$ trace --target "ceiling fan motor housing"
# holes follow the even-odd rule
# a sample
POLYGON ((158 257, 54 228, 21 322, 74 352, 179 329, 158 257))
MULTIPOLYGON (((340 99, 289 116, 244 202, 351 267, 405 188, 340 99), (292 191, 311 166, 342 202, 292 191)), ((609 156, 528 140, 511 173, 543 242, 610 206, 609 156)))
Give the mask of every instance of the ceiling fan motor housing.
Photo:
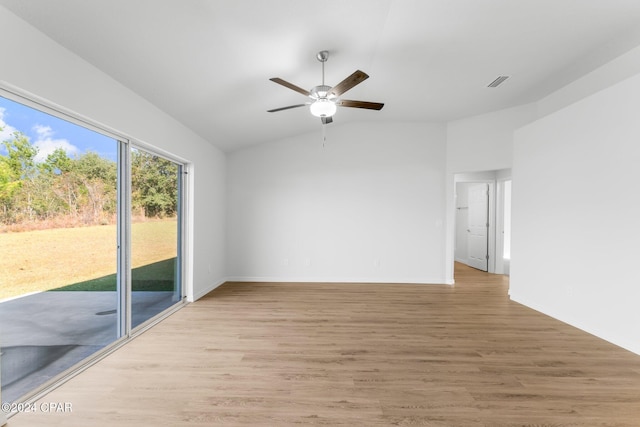
POLYGON ((334 94, 329 94, 331 87, 326 85, 320 85, 313 87, 310 91, 310 97, 315 100, 322 99, 328 99, 332 100, 336 97, 335 96, 334 94))
POLYGON ((327 61, 329 56, 329 52, 327 50, 323 50, 323 51, 318 52, 316 56, 317 60, 321 62, 325 62, 327 61))

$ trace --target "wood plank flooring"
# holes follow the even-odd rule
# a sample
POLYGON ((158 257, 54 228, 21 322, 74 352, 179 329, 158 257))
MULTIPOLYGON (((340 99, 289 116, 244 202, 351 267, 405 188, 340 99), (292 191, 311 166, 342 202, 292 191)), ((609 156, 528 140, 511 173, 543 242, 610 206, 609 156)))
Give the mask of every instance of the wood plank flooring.
POLYGON ((507 299, 508 279, 456 265, 456 286, 388 284, 228 283, 180 311, 42 399, 42 402, 71 402, 72 413, 27 413, 10 418, 9 426, 208 426, 212 425, 273 426, 304 425, 350 426, 462 426, 466 427, 539 426, 640 426, 640 357, 507 299))

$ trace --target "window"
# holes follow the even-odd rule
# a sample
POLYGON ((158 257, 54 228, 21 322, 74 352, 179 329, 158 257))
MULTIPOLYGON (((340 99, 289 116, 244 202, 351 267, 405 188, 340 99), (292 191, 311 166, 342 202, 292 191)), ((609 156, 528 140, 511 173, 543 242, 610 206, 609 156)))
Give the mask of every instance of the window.
POLYGON ((0 91, 0 149, 0 244, 2 272, 0 279, 0 322, 2 329, 1 397, 3 402, 17 402, 53 384, 57 380, 128 337, 183 301, 182 276, 182 179, 184 165, 145 149, 132 147, 132 142, 69 116, 35 104, 14 94, 0 91))

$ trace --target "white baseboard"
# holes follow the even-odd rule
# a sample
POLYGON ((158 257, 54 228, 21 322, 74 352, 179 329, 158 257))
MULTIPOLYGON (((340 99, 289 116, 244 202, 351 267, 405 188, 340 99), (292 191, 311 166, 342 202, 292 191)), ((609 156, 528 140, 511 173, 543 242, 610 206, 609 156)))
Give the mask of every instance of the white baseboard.
POLYGON ((627 340, 611 339, 608 337, 581 324, 581 322, 558 313, 546 309, 543 305, 533 301, 531 301, 526 298, 522 298, 510 292, 509 296, 511 300, 539 312, 590 334, 636 354, 640 355, 640 344, 627 340))
POLYGON ((444 285, 451 285, 454 283, 449 283, 444 279, 424 279, 406 278, 390 280, 384 280, 377 278, 320 278, 298 277, 274 277, 252 276, 232 276, 221 279, 204 289, 194 294, 192 299, 188 298, 188 302, 192 302, 196 301, 223 284, 227 282, 245 282, 298 283, 354 283, 407 284, 444 285))
POLYGON ((230 280, 226 278, 223 278, 204 289, 193 295, 193 299, 188 299, 189 302, 193 302, 196 301, 223 284, 228 281, 230 280))
POLYGON ((355 278, 351 277, 347 278, 325 277, 276 277, 254 276, 231 276, 226 279, 230 282, 252 282, 297 283, 357 283, 400 284, 412 284, 441 285, 448 284, 444 278, 439 279, 427 278, 382 278, 361 277, 355 278))

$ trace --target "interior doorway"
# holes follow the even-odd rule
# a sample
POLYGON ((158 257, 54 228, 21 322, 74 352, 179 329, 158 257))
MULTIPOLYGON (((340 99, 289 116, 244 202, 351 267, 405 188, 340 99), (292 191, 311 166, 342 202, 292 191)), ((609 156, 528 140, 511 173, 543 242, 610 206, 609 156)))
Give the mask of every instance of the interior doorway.
POLYGON ((454 261, 494 274, 509 274, 510 261, 511 187, 511 169, 454 174, 454 261))

